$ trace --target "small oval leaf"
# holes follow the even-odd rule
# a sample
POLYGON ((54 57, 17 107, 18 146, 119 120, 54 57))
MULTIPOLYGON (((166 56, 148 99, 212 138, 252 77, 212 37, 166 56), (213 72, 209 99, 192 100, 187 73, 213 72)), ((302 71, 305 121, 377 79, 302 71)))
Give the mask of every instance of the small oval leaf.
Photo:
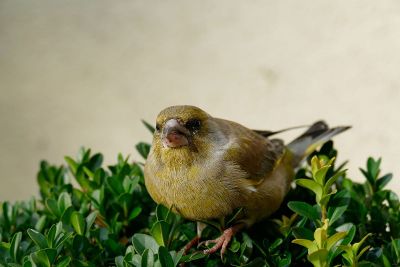
POLYGON ((30 237, 35 244, 41 249, 44 249, 48 247, 48 244, 46 239, 44 235, 37 231, 33 229, 28 229, 27 232, 30 237))
POLYGON ((84 234, 85 230, 85 221, 83 217, 79 212, 75 211, 73 212, 72 213, 70 218, 71 222, 71 223, 73 227, 77 233, 77 234, 82 235, 84 234))
POLYGON ((167 249, 163 246, 160 246, 159 249, 158 254, 160 262, 162 267, 174 267, 174 262, 170 254, 167 249))
POLYGON ((300 215, 312 220, 315 221, 319 220, 320 217, 318 212, 314 207, 309 204, 305 202, 297 201, 291 201, 288 203, 288 207, 292 210, 300 215))
POLYGON ((19 250, 19 246, 22 238, 22 234, 21 232, 17 232, 17 233, 13 235, 11 242, 10 251, 10 255, 14 262, 18 262, 19 250))

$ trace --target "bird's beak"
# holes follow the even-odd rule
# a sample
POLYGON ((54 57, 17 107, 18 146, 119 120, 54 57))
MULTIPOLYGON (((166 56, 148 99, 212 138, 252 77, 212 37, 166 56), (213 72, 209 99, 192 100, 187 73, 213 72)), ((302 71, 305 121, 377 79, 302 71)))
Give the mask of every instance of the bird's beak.
POLYGON ((190 143, 189 142, 188 138, 190 134, 189 130, 182 125, 181 124, 178 120, 174 119, 169 119, 165 124, 163 128, 162 135, 162 140, 164 147, 172 148, 176 148, 188 145, 190 143))

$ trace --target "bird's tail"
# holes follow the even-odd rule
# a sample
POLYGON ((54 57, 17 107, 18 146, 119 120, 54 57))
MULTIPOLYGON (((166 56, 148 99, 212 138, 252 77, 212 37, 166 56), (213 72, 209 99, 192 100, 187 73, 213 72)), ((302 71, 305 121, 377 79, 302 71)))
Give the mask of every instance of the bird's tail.
POLYGON ((334 136, 352 127, 350 126, 342 126, 331 128, 323 121, 318 121, 308 128, 308 130, 301 135, 290 143, 288 145, 289 150, 294 154, 293 165, 296 166, 298 165, 300 161, 312 153, 315 149, 331 139, 334 136))

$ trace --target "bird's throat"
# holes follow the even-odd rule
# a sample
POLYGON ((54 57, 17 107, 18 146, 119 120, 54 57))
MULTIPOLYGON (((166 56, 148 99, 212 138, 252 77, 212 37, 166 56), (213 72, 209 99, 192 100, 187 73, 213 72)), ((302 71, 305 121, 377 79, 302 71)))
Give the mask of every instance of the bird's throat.
POLYGON ((195 156, 192 152, 188 146, 180 146, 182 147, 170 148, 163 148, 161 154, 161 159, 165 166, 171 169, 177 169, 192 165, 195 160, 195 156))

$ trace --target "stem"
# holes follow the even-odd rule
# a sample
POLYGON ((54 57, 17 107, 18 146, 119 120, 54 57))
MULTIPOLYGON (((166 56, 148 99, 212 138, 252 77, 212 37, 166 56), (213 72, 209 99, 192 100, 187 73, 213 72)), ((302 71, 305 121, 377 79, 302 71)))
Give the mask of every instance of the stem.
POLYGON ((325 205, 321 205, 321 219, 323 223, 327 217, 327 212, 326 207, 325 205))

